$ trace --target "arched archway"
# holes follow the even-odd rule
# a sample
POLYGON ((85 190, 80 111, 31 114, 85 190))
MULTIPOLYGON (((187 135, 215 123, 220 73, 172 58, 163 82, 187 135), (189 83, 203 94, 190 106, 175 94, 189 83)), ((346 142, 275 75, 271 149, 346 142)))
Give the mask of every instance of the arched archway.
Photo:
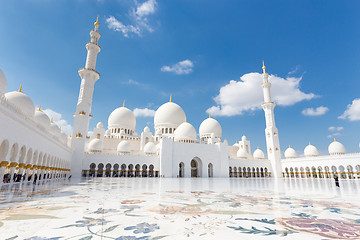
POLYGON ((90 165, 89 176, 91 177, 95 177, 95 172, 96 164, 95 163, 91 163, 90 165))
POLYGON ((154 166, 151 164, 149 167, 149 177, 154 177, 154 166))
POLYGON ((117 164, 114 164, 112 177, 113 176, 114 177, 118 177, 118 174, 119 164, 115 163, 117 164))
POLYGON ((135 177, 140 177, 140 164, 136 164, 135 167, 135 177))
POLYGON ((181 178, 184 177, 185 173, 184 172, 184 163, 182 162, 180 163, 179 164, 179 175, 177 175, 181 178))
POLYGON ((196 157, 192 159, 190 164, 191 168, 191 177, 201 177, 201 173, 202 165, 200 158, 196 157))
POLYGON ((145 163, 142 167, 142 177, 147 177, 147 166, 145 163))
POLYGON ((208 165, 208 176, 209 178, 213 177, 213 165, 214 164, 210 163, 208 165))
POLYGON ((111 165, 109 162, 107 165, 106 163, 105 177, 110 177, 111 175, 111 165))
POLYGON ((97 177, 102 177, 103 175, 103 171, 104 165, 105 164, 101 163, 99 164, 98 165, 98 170, 97 177))
POLYGON ((120 177, 126 177, 126 164, 122 164, 121 166, 120 177))

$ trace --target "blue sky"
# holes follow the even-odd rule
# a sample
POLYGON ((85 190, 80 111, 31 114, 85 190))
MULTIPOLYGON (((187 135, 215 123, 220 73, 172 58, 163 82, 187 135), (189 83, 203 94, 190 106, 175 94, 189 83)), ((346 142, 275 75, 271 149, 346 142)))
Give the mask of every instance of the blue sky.
MULTIPOLYGON (((107 126, 107 119, 112 110, 122 105, 125 98, 127 108, 156 110, 159 106, 169 100, 169 94, 184 109, 188 121, 197 129, 210 112, 222 125, 224 138, 232 144, 244 134, 251 140, 253 150, 258 146, 265 150, 264 126, 264 112, 257 107, 262 88, 255 87, 260 75, 250 73, 261 72, 261 61, 265 60, 268 72, 273 75, 273 98, 279 103, 275 110, 282 151, 290 145, 301 154, 308 141, 318 147, 321 153, 326 153, 328 144, 333 140, 329 135, 333 135, 344 144, 349 152, 358 152, 359 139, 358 134, 360 115, 359 86, 360 66, 360 33, 359 1, 211 1, 200 0, 164 1, 159 0, 87 1, 83 0, 73 1, 31 0, 25 1, 2 1, 0 9, 0 66, 8 80, 8 91, 16 90, 22 83, 24 92, 32 98, 35 104, 58 113, 58 123, 66 125, 65 121, 72 125, 80 83, 77 69, 84 67, 86 55, 85 45, 89 40, 89 33, 98 14, 100 15, 101 51, 98 57, 97 70, 102 74, 95 86, 92 113, 94 117, 90 123, 90 131, 100 120, 107 126)), ((153 117, 137 116, 137 129, 139 134, 146 125, 153 127, 153 117)))

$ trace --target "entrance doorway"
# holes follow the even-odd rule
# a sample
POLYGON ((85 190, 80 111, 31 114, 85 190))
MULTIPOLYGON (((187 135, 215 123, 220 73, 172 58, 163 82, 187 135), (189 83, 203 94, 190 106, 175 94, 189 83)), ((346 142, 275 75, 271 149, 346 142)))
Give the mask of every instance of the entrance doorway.
POLYGON ((201 177, 201 167, 202 169, 201 160, 197 157, 196 157, 192 159, 190 163, 191 169, 191 177, 201 177))
POLYGON ((180 178, 184 177, 184 164, 182 161, 179 165, 179 175, 178 175, 180 178))

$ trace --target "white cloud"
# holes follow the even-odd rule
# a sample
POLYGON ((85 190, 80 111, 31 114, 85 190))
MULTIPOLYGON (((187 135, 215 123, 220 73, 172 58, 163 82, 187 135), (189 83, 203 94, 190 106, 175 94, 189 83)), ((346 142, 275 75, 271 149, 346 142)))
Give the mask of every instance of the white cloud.
POLYGON ((346 110, 345 111, 342 115, 337 118, 342 119, 346 119, 350 121, 359 121, 360 119, 360 98, 356 99, 354 99, 352 103, 348 105, 346 110))
POLYGON ((133 110, 133 112, 136 118, 137 117, 153 117, 155 114, 155 110, 150 109, 146 108, 142 109, 136 108, 133 110))
POLYGON ((123 33, 124 37, 129 37, 129 33, 133 33, 137 35, 140 35, 141 31, 139 27, 132 25, 125 25, 114 17, 115 16, 110 16, 110 17, 106 19, 107 25, 108 23, 108 28, 115 31, 123 33))
POLYGON ((193 70, 194 65, 192 61, 188 59, 181 61, 171 66, 163 66, 161 67, 161 71, 166 72, 173 72, 179 75, 184 74, 188 74, 192 72, 193 70))
POLYGON ((53 118, 53 122, 59 126, 60 128, 61 126, 61 130, 68 135, 71 135, 72 133, 72 127, 67 121, 63 119, 61 114, 52 110, 53 109, 44 109, 43 112, 47 114, 50 119, 53 118))
POLYGON ((336 133, 333 133, 327 136, 327 138, 333 138, 337 136, 338 136, 342 135, 338 132, 334 132, 336 133))
POLYGON ((127 81, 121 82, 121 84, 134 85, 138 85, 136 86, 143 85, 141 83, 135 80, 130 79, 127 81))
POLYGON ((303 110, 302 109, 302 114, 306 116, 319 116, 323 115, 327 112, 328 112, 329 109, 327 107, 321 106, 320 107, 314 108, 307 108, 303 110))
POLYGON ((330 126, 328 129, 328 130, 333 132, 336 131, 340 131, 344 129, 344 127, 340 126, 341 127, 330 126))
POLYGON ((298 64, 296 67, 289 72, 288 71, 288 75, 292 75, 296 73, 299 69, 300 68, 298 64))
MULTIPOLYGON (((215 116, 229 116, 240 115, 245 111, 252 111, 261 109, 261 104, 263 101, 263 94, 261 86, 262 80, 261 74, 257 73, 249 73, 243 75, 240 79, 240 81, 231 80, 228 84, 220 88, 219 95, 214 98, 217 105, 207 109, 207 112, 215 116)), ((304 100, 309 100, 317 96, 312 93, 305 93, 300 90, 300 82, 303 78, 288 77, 285 79, 274 75, 270 75, 269 80, 272 84, 272 93, 273 99, 279 106, 289 106, 304 100)))
POLYGON ((156 0, 149 0, 139 4, 135 0, 136 8, 131 8, 128 18, 131 23, 125 24, 114 17, 110 15, 106 20, 107 24, 108 24, 108 28, 114 31, 121 32, 125 37, 129 37, 129 34, 134 34, 140 37, 144 30, 151 32, 153 31, 152 27, 150 26, 148 16, 149 16, 155 13, 157 4, 156 0))
POLYGON ((137 6, 136 13, 137 16, 139 17, 143 17, 154 13, 156 9, 155 8, 157 4, 156 0, 149 0, 137 6))

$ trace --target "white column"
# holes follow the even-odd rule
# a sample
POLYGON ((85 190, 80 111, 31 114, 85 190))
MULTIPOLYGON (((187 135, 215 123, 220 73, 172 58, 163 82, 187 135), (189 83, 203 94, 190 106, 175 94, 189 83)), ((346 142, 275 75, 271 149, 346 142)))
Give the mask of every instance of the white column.
POLYGON ((278 130, 276 127, 275 122, 274 109, 276 105, 275 103, 271 101, 271 94, 270 92, 271 84, 268 80, 268 74, 265 70, 266 68, 263 63, 263 73, 262 75, 263 81, 262 85, 264 97, 264 103, 261 105, 265 113, 266 127, 265 132, 267 148, 268 160, 269 158, 272 168, 272 176, 278 178, 282 178, 281 156, 279 138, 278 130))
POLYGON ((85 147, 86 137, 88 133, 89 121, 92 116, 91 114, 91 110, 93 94, 95 82, 99 79, 100 75, 95 69, 96 65, 97 55, 100 51, 100 46, 98 45, 98 41, 100 37, 98 30, 99 25, 98 20, 94 23, 95 27, 90 33, 91 41, 86 44, 87 53, 87 57, 85 67, 79 70, 79 75, 81 79, 81 83, 76 111, 74 115, 75 116, 73 132, 71 143, 72 147, 74 151, 71 164, 71 174, 73 177, 80 178, 82 170, 82 161, 84 154, 85 147))

